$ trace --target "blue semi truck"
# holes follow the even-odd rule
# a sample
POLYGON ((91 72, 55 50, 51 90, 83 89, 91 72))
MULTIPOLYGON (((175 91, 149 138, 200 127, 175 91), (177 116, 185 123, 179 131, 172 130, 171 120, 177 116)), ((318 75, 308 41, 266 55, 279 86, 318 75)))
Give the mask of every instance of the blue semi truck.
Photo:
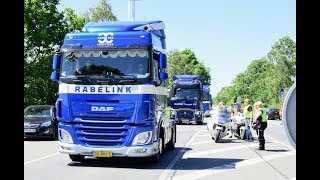
POLYGON ((203 88, 203 112, 205 117, 209 117, 210 115, 210 111, 212 107, 212 97, 210 93, 210 85, 204 85, 203 88))
POLYGON ((172 90, 170 102, 170 119, 174 119, 178 124, 187 123, 193 123, 202 124, 204 119, 203 110, 203 91, 202 76, 198 75, 174 75, 173 77, 172 90))
POLYGON ((59 52, 53 56, 53 71, 50 78, 59 83, 59 95, 55 105, 58 124, 59 152, 69 154, 71 161, 83 161, 86 156, 95 157, 145 157, 155 162, 157 161, 165 148, 174 149, 176 140, 176 128, 175 121, 168 119, 166 115, 167 87, 167 81, 168 75, 166 71, 167 67, 166 45, 164 29, 166 25, 161 21, 136 21, 132 22, 88 22, 81 31, 72 31, 66 34, 59 52))

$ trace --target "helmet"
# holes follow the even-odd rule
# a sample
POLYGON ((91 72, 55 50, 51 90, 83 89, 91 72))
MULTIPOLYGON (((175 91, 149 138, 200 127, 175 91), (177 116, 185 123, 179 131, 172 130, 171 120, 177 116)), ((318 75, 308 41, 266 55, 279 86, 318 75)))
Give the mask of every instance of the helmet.
POLYGON ((260 121, 256 121, 252 123, 252 128, 255 130, 259 129, 261 126, 261 122, 260 121))

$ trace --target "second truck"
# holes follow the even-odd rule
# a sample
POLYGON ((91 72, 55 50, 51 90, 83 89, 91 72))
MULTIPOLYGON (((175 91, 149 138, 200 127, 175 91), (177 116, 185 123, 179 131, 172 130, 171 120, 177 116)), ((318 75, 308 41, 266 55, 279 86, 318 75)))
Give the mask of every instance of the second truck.
POLYGON ((174 119, 178 124, 187 123, 193 123, 202 124, 204 119, 203 108, 203 91, 202 76, 198 75, 174 75, 173 78, 172 89, 170 103, 170 119, 174 119))

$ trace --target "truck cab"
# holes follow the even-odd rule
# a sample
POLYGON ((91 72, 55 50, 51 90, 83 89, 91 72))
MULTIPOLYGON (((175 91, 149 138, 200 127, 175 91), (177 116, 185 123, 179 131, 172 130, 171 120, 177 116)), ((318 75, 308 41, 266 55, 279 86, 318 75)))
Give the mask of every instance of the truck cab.
POLYGON ((72 161, 82 161, 86 156, 97 157, 147 157, 157 162, 165 147, 174 148, 176 135, 175 122, 166 118, 167 84, 167 61, 165 35, 164 30, 165 26, 162 21, 136 21, 132 22, 88 22, 80 32, 73 31, 66 34, 59 52, 54 55, 51 79, 59 84, 59 96, 56 102, 56 114, 58 123, 59 151, 69 155, 72 161))
POLYGON ((193 123, 202 124, 204 119, 203 116, 203 93, 202 76, 198 75, 174 75, 173 78, 172 88, 172 92, 170 102, 170 119, 174 119, 178 124, 187 123, 193 123))

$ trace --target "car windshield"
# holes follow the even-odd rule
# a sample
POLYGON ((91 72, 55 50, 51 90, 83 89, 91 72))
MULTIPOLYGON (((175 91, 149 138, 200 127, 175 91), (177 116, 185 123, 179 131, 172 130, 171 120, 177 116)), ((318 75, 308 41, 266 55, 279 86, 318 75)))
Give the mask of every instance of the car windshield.
POLYGON ((85 75, 89 77, 97 76, 104 76, 125 77, 146 78, 150 76, 149 53, 147 50, 137 50, 133 49, 131 50, 113 50, 103 51, 99 50, 85 51, 68 51, 63 53, 62 57, 61 77, 72 77, 81 76, 85 75))
POLYGON ((27 116, 37 116, 44 117, 51 116, 50 109, 50 107, 28 107, 25 111, 24 115, 27 116))

